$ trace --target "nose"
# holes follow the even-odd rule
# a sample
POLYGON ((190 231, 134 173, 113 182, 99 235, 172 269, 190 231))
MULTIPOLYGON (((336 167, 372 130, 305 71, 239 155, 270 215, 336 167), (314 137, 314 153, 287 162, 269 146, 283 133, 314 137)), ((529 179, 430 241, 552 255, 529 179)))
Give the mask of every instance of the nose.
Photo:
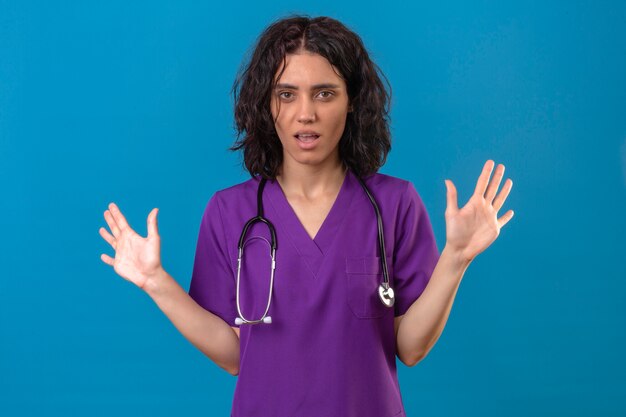
POLYGON ((303 97, 300 104, 298 111, 298 121, 302 123, 310 123, 314 122, 316 117, 315 110, 315 103, 311 99, 307 97, 303 97))

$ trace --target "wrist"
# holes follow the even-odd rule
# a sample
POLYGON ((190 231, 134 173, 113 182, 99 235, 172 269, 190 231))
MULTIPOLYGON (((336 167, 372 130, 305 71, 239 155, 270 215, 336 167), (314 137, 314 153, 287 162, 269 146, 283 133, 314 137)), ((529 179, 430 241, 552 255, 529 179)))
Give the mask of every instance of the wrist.
POLYGON ((152 297, 157 294, 162 289, 168 278, 167 272, 160 265, 154 272, 146 276, 146 279, 142 288, 142 289, 152 297))
POLYGON ((468 267, 472 260, 467 257, 463 254, 463 251, 453 246, 446 244, 442 252, 441 256, 446 258, 450 260, 451 264, 456 268, 460 269, 464 271, 468 267))

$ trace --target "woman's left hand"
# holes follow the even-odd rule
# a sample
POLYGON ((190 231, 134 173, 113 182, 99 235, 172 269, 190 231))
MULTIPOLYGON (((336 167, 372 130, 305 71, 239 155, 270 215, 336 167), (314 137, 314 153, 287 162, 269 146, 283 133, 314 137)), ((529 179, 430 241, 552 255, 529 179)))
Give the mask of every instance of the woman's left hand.
POLYGON ((446 179, 447 195, 447 207, 445 212, 446 228, 446 244, 452 251, 457 252, 463 261, 470 262, 482 252, 498 237, 500 230, 514 215, 513 210, 509 210, 501 217, 497 218, 498 212, 504 203, 512 187, 512 179, 507 179, 498 195, 495 196, 504 173, 505 166, 501 164, 497 167, 493 178, 489 181, 495 162, 489 159, 485 164, 482 172, 478 179, 474 193, 465 206, 459 209, 457 205, 457 191, 452 181, 446 179))

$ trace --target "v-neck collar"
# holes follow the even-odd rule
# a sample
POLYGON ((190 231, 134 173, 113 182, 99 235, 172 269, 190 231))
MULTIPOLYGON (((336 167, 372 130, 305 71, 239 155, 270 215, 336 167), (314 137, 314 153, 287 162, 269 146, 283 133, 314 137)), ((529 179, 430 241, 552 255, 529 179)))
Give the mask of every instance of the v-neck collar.
POLYGON ((312 273, 316 275, 324 260, 324 256, 330 249, 342 223, 346 216, 355 186, 356 181, 350 169, 348 169, 336 198, 330 210, 318 231, 314 239, 311 238, 288 201, 279 183, 275 179, 267 182, 265 189, 273 210, 271 220, 276 228, 278 245, 277 255, 280 251, 280 247, 286 243, 285 239, 287 235, 300 256, 304 259, 312 273))

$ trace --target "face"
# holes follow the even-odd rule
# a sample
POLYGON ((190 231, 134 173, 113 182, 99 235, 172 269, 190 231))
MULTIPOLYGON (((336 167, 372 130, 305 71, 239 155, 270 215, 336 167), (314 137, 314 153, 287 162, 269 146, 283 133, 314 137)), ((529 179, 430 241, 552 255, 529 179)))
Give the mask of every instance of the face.
MULTIPOLYGON (((338 74, 327 59, 317 54, 304 52, 287 55, 285 68, 272 93, 271 110, 275 123, 275 127, 283 148, 283 165, 295 166, 302 165, 322 167, 326 165, 333 166, 339 163, 339 155, 338 144, 344 130, 349 109, 349 101, 345 82, 338 74)), ((276 75, 280 73, 280 67, 276 75)))

